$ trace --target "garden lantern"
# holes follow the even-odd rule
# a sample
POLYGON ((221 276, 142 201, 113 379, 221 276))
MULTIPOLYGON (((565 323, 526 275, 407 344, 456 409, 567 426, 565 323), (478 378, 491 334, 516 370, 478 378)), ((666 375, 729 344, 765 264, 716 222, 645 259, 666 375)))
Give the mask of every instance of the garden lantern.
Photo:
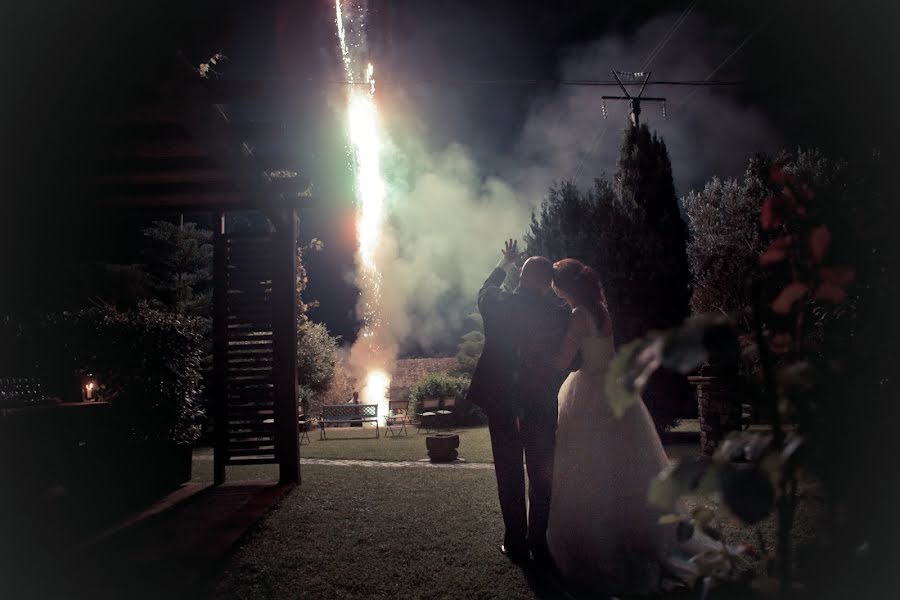
POLYGON ((85 373, 81 379, 81 387, 82 401, 88 402, 97 400, 98 385, 96 376, 90 373, 85 373))

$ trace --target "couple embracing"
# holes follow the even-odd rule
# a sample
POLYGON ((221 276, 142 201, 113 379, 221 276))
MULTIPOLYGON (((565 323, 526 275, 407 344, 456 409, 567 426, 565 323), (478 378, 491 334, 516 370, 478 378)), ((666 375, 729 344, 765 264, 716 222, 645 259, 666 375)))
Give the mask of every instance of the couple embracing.
POLYGON ((647 492, 652 478, 670 464, 645 406, 638 401, 621 419, 615 418, 604 395, 606 371, 614 353, 611 325, 599 276, 593 269, 571 258, 554 263, 543 257, 530 257, 522 266, 518 288, 512 293, 500 287, 519 256, 516 241, 508 241, 501 260, 479 291, 478 305, 484 321, 485 345, 470 386, 469 400, 482 407, 488 418, 500 504, 506 532, 500 550, 519 565, 530 561, 554 569, 572 587, 609 592, 638 593, 656 590, 661 578, 661 567, 675 543, 674 530, 658 525, 658 515, 647 506, 647 492), (528 501, 526 506, 523 454, 528 483, 528 501))

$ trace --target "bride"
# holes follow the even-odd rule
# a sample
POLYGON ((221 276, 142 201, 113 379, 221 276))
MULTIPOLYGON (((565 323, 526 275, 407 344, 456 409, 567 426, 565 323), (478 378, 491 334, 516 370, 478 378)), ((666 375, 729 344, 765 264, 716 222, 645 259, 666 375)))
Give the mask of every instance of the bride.
POLYGON ((659 514, 648 506, 647 495, 651 479, 670 464, 648 411, 641 401, 633 405, 620 420, 614 416, 604 396, 606 371, 614 353, 611 326, 599 277, 594 270, 574 259, 565 259, 554 264, 553 289, 572 309, 572 319, 557 361, 561 369, 581 353, 581 366, 566 379, 559 392, 559 407, 551 502, 547 537, 550 553, 559 572, 567 582, 579 588, 614 593, 647 593, 657 589, 661 578, 661 564, 676 545, 674 527, 658 525, 659 514))

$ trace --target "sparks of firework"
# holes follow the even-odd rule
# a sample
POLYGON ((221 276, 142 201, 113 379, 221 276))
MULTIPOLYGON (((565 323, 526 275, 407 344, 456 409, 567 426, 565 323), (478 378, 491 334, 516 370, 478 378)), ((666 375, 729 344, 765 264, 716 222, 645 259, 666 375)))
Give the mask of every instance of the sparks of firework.
POLYGON ((363 268, 377 272, 374 255, 378 245, 383 218, 385 187, 381 174, 380 159, 382 147, 377 113, 373 95, 366 91, 351 91, 348 108, 348 123, 351 142, 355 151, 357 166, 357 192, 360 208, 358 227, 359 243, 359 253, 363 268))
MULTIPOLYGON (((357 230, 359 242, 358 256, 363 328, 353 351, 367 355, 362 360, 366 369, 364 392, 367 403, 377 403, 382 409, 380 414, 386 414, 387 404, 386 395, 390 381, 388 370, 391 357, 386 360, 383 340, 386 325, 381 317, 381 282, 376 257, 383 226, 386 189, 381 170, 382 132, 374 96, 375 87, 374 66, 368 62, 363 76, 367 86, 348 86, 347 123, 356 174, 356 192, 359 208, 357 230)), ((337 30, 345 72, 350 82, 356 82, 354 47, 348 42, 341 0, 335 0, 337 30)))
POLYGON ((343 65, 346 73, 350 81, 353 81, 352 63, 346 39, 346 33, 340 0, 335 0, 336 16, 336 22, 341 51, 343 65))

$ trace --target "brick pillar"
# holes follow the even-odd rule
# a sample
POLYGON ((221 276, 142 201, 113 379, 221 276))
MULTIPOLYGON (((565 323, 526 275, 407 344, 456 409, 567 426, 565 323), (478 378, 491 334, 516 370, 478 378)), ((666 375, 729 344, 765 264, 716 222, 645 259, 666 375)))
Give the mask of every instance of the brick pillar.
POLYGON ((741 412, 740 388, 736 379, 732 376, 697 376, 689 378, 695 389, 698 403, 700 428, 701 432, 701 453, 707 456, 712 455, 719 444, 729 432, 739 430, 740 426, 741 412))

